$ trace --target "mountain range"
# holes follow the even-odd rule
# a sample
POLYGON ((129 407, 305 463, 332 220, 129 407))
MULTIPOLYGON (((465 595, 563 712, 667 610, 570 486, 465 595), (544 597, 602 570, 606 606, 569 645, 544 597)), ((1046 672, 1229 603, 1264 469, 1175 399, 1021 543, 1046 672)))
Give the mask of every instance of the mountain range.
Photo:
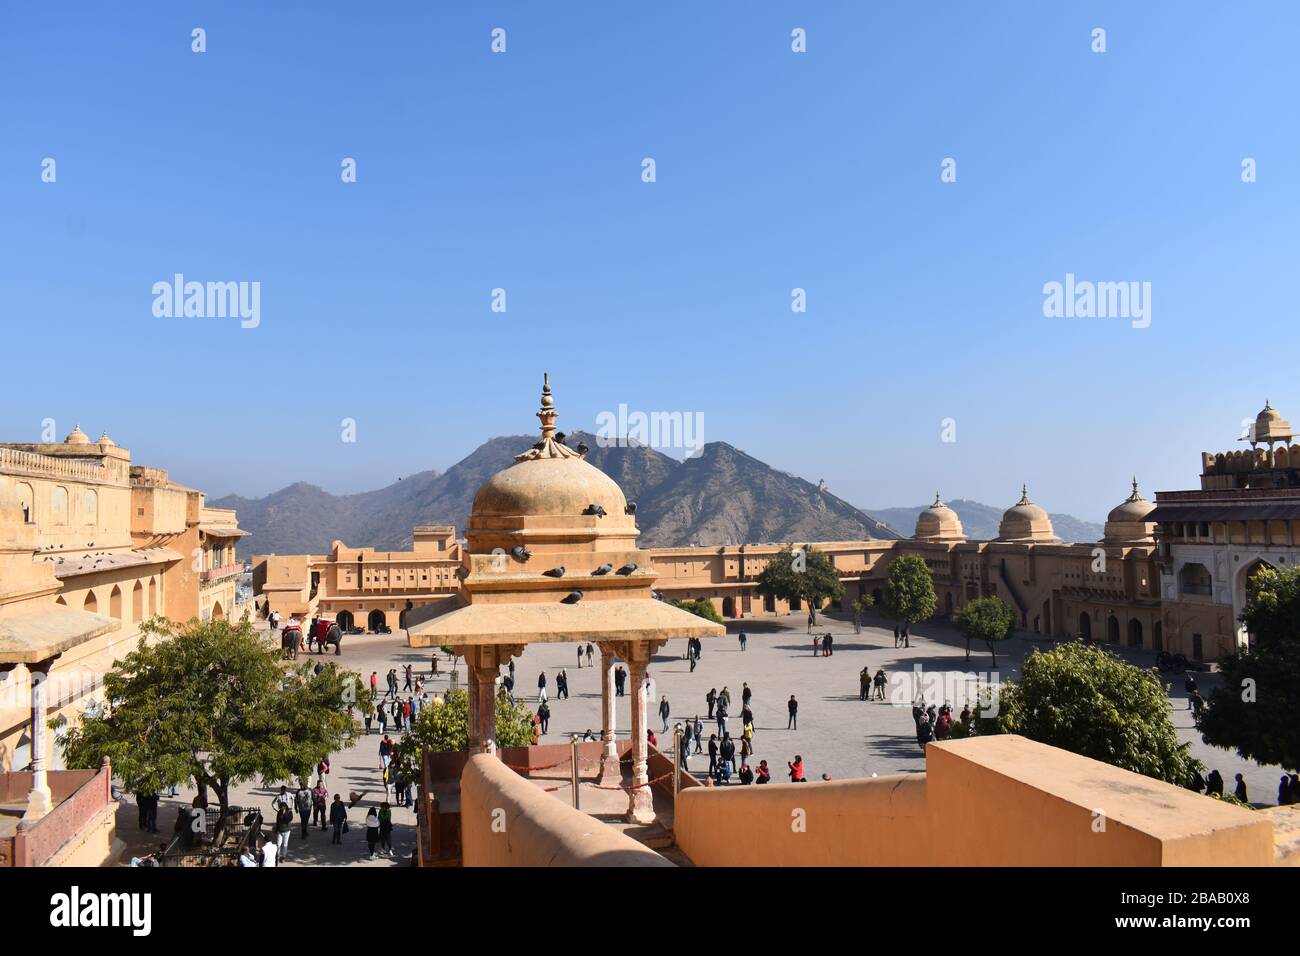
MULTIPOLYGON (((772 467, 724 442, 707 443, 698 456, 680 461, 644 445, 602 446, 593 435, 577 432, 566 438, 571 447, 583 441, 590 447, 586 460, 618 482, 629 501, 636 501, 641 547, 653 547, 823 540, 892 539, 910 535, 921 507, 884 509, 873 516, 808 481, 772 467)), ((338 496, 309 483, 298 482, 258 499, 232 495, 207 502, 213 507, 238 509, 240 526, 252 534, 240 541, 239 557, 260 554, 327 553, 333 541, 382 550, 410 549, 412 530, 415 525, 453 524, 462 535, 478 487, 536 441, 533 435, 495 437, 443 472, 426 470, 374 491, 338 496)), ((994 537, 1001 511, 974 501, 950 501, 971 538, 994 537)), ((1067 540, 1097 540, 1101 528, 1065 515, 1051 515, 1058 534, 1067 540)))

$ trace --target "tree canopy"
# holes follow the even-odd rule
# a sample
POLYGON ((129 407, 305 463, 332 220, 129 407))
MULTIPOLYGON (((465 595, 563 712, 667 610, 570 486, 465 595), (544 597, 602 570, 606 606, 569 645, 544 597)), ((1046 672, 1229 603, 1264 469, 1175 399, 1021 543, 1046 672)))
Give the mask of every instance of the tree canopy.
POLYGON ((1242 619, 1254 639, 1254 649, 1244 649, 1219 661, 1221 682, 1210 694, 1198 726, 1207 744, 1234 748, 1239 756, 1264 764, 1279 764, 1291 770, 1300 765, 1300 723, 1295 720, 1294 699, 1300 683, 1300 568, 1283 570, 1263 569, 1252 578, 1242 619))
POLYGON ((1101 648, 1068 642, 1048 652, 1033 650, 1024 662, 1020 679, 1002 685, 996 716, 987 716, 987 702, 980 703, 979 733, 1012 733, 1184 787, 1203 766, 1189 754, 1190 744, 1179 742, 1170 714, 1169 702, 1157 671, 1135 667, 1101 648))
POLYGON ((890 565, 882 598, 882 609, 886 616, 908 624, 927 619, 933 615, 937 607, 937 599, 934 588, 932 575, 923 558, 915 555, 897 557, 890 565))
POLYGON ((791 602, 798 600, 806 602, 813 613, 826 600, 838 601, 844 595, 844 589, 830 557, 814 547, 797 548, 787 544, 758 575, 755 590, 761 595, 791 602))
POLYGON ((280 661, 280 647, 257 633, 246 620, 235 623, 224 620, 175 625, 160 618, 141 624, 142 637, 135 651, 128 653, 104 679, 106 705, 101 713, 84 715, 61 742, 69 767, 94 768, 107 756, 129 790, 153 792, 192 780, 213 790, 223 810, 228 806, 230 786, 259 777, 267 784, 308 779, 319 760, 351 744, 355 727, 349 707, 364 707, 370 696, 357 675, 326 662, 317 675, 311 663, 292 665, 280 661))
POLYGON ((723 619, 711 601, 707 599, 684 599, 671 602, 674 606, 714 623, 723 624, 723 619))
POLYGON ((1010 636, 1014 627, 1014 610, 1005 602, 994 595, 973 600, 958 610, 953 617, 953 622, 958 631, 966 638, 966 658, 970 658, 970 649, 972 640, 985 642, 993 659, 993 666, 997 666, 994 644, 1010 636))
MULTIPOLYGON (((464 689, 447 692, 441 702, 434 701, 423 708, 397 746, 396 755, 398 771, 405 779, 418 779, 424 750, 433 752, 466 751, 469 745, 468 722, 468 695, 464 689)), ((496 697, 496 744, 499 748, 531 745, 533 739, 533 713, 521 703, 512 704, 502 697, 496 697)))

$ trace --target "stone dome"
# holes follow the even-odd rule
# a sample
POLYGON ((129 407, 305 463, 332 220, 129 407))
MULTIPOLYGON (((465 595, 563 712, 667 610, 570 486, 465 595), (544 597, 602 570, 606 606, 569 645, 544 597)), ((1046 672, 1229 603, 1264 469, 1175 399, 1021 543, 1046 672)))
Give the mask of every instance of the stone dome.
POLYGON ((1027 496, 1027 487, 1022 487, 1022 498, 1004 513, 999 528, 998 541, 1027 542, 1040 542, 1051 543, 1057 541, 1049 517, 1044 509, 1032 502, 1027 496))
POLYGON ((116 447, 116 443, 109 436, 105 429, 101 434, 97 441, 97 444, 116 447))
POLYGON ((80 429, 79 424, 75 424, 72 432, 67 435, 64 440, 64 444, 91 444, 89 437, 80 429))
POLYGON ((592 504, 600 506, 610 515, 624 515, 626 498, 615 481, 576 455, 572 457, 540 457, 519 461, 489 478, 479 489, 475 497, 471 513, 473 517, 504 516, 579 516, 592 504))
POLYGON ((1146 500, 1139 494, 1137 479, 1133 478, 1131 495, 1109 513, 1105 524, 1104 541, 1109 544, 1148 544, 1154 542, 1155 523, 1146 519, 1155 508, 1155 504, 1146 500))
POLYGON ((1284 420, 1279 412, 1266 400, 1265 407, 1257 414, 1252 440, 1256 443, 1262 442, 1271 443, 1279 441, 1285 442, 1294 437, 1290 423, 1284 420))
POLYGON ((965 539, 964 530, 957 514, 941 501, 937 492, 935 502, 919 513, 915 528, 913 539, 927 541, 959 541, 965 539))

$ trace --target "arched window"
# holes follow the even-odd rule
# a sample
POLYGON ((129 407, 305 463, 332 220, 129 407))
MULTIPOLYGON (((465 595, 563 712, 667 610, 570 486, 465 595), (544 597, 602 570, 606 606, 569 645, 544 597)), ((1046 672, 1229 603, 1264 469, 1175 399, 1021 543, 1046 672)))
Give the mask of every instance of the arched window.
POLYGON ((148 594, 148 602, 149 614, 151 617, 157 615, 158 611, 157 592, 157 582, 155 578, 151 578, 149 583, 148 594))
POLYGON ((51 493, 51 521, 54 526, 66 525, 68 521, 68 512, 69 498, 67 489, 62 486, 55 486, 51 493))
POLYGON ((92 489, 86 489, 83 494, 82 511, 82 515, 83 523, 87 525, 93 525, 97 523, 97 492, 92 489))
POLYGON ((110 616, 118 620, 122 620, 122 593, 119 586, 114 585, 110 595, 110 602, 109 606, 110 616))
POLYGON ((17 497, 19 506, 23 513, 25 523, 33 523, 35 520, 34 505, 34 498, 32 486, 24 482, 19 482, 16 486, 17 497))
POLYGON ((1141 647, 1143 643, 1143 629, 1142 624, 1137 618, 1131 618, 1128 624, 1128 638, 1127 642, 1129 647, 1141 647))
POLYGON ((1200 595, 1212 595, 1212 581, 1210 573, 1203 564, 1195 563, 1185 563, 1179 572, 1179 589, 1181 594, 1200 595))
POLYGON ((137 579, 132 590, 132 620, 138 623, 144 619, 144 591, 141 582, 137 579))
POLYGON ((83 607, 85 611, 93 613, 97 612, 97 600, 94 592, 92 590, 87 593, 84 602, 83 607))
POLYGON ((1086 612, 1079 613, 1079 635, 1083 640, 1091 639, 1092 634, 1091 621, 1090 615, 1086 612))
POLYGON ((1107 621, 1107 642, 1113 644, 1120 644, 1120 630, 1118 621, 1112 614, 1107 621))

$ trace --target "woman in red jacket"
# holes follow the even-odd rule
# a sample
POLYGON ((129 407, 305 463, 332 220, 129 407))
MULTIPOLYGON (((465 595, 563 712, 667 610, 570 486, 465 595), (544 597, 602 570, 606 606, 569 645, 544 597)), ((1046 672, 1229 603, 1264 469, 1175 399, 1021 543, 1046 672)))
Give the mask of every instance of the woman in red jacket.
POLYGON ((766 784, 770 782, 770 772, 766 760, 761 760, 757 769, 757 775, 756 784, 766 784))
POLYGON ((796 755, 793 763, 787 763, 790 771, 791 782, 806 782, 804 778, 804 769, 801 755, 796 755))

